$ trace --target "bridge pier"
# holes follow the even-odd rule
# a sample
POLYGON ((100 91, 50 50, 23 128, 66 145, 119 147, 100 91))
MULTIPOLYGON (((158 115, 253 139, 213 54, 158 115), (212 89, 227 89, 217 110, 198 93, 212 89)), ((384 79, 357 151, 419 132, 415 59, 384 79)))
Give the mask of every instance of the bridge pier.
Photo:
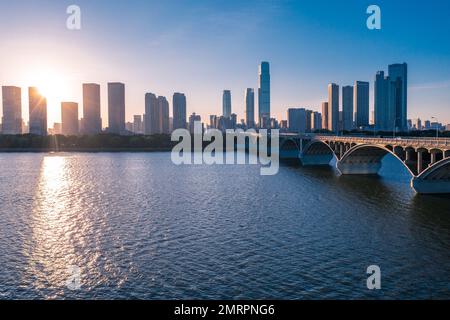
POLYGON ((418 150, 417 153, 417 171, 419 175, 423 170, 423 152, 422 150, 418 150))

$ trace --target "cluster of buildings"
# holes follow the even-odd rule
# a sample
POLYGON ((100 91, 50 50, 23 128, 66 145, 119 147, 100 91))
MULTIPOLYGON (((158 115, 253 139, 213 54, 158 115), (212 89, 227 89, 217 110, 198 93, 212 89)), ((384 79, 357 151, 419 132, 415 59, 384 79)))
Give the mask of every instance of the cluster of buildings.
POLYGON ((354 86, 343 86, 341 91, 338 84, 332 83, 328 85, 328 101, 322 103, 322 109, 320 114, 305 108, 288 108, 288 130, 292 132, 310 132, 316 130, 326 130, 337 133, 344 131, 375 129, 379 131, 409 131, 407 116, 407 63, 403 64, 394 64, 389 66, 389 73, 386 77, 383 71, 379 71, 375 78, 374 110, 373 121, 370 121, 370 83, 365 81, 355 81, 354 86))
MULTIPOLYGON (((450 125, 444 126, 436 121, 407 120, 408 72, 406 63, 389 65, 387 76, 383 70, 376 73, 374 87, 374 110, 370 118, 370 82, 355 81, 354 85, 343 86, 341 91, 339 84, 332 83, 328 85, 328 100, 322 103, 321 113, 307 108, 287 108, 287 120, 279 121, 271 116, 271 91, 270 66, 268 62, 262 62, 259 66, 259 77, 257 97, 258 110, 257 115, 255 109, 256 101, 254 88, 246 88, 245 93, 245 118, 238 121, 237 114, 233 113, 231 91, 224 89, 222 99, 222 115, 210 115, 207 127, 221 130, 241 128, 246 129, 263 129, 276 128, 287 132, 304 133, 325 130, 336 133, 355 130, 400 131, 419 130, 450 130, 450 125)), ((2 134, 16 134, 29 133, 37 135, 55 134, 72 135, 94 135, 104 132, 121 135, 140 134, 169 134, 174 130, 182 128, 193 130, 195 121, 201 121, 200 115, 194 113, 187 118, 186 94, 175 92, 172 98, 172 117, 170 117, 169 102, 166 97, 150 93, 145 93, 145 114, 133 116, 133 122, 125 122, 125 84, 117 82, 107 83, 108 97, 108 126, 104 131, 102 125, 100 95, 100 84, 86 83, 82 85, 83 118, 79 118, 79 105, 75 102, 61 102, 61 123, 55 123, 52 129, 47 130, 47 99, 34 87, 28 88, 29 108, 29 121, 27 126, 22 119, 22 99, 21 88, 12 86, 2 86, 3 105, 2 134)))
POLYGON ((255 92, 254 88, 247 88, 245 91, 245 119, 241 119, 239 123, 237 120, 237 115, 232 112, 232 107, 231 90, 224 90, 222 98, 222 116, 210 115, 208 128, 212 128, 221 130, 241 128, 244 129, 253 129, 260 128, 262 129, 277 128, 278 124, 277 119, 271 118, 270 89, 270 66, 268 62, 262 62, 259 67, 258 109, 257 121, 255 118, 255 92))
POLYGON ((138 115, 134 116, 134 122, 130 124, 125 122, 125 84, 117 82, 108 83, 108 126, 104 131, 102 125, 100 95, 100 84, 88 83, 82 85, 83 105, 83 118, 79 118, 79 105, 75 102, 61 102, 61 123, 55 123, 53 128, 48 130, 47 121, 47 99, 41 95, 36 87, 28 87, 29 109, 29 122, 26 126, 22 118, 22 96, 20 87, 2 86, 3 107, 2 128, 2 134, 20 134, 27 133, 44 136, 48 134, 79 135, 94 135, 104 132, 123 135, 132 134, 169 134, 173 129, 186 128, 186 96, 181 93, 174 93, 173 98, 173 118, 169 118, 169 103, 165 97, 149 93, 145 94, 145 112, 143 116, 138 115))

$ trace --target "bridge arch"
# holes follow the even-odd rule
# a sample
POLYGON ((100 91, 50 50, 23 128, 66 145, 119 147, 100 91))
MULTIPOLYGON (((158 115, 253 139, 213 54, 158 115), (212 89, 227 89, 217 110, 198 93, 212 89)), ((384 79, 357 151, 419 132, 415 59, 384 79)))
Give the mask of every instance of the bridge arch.
POLYGON ((337 167, 342 174, 378 174, 378 173, 382 166, 382 160, 386 155, 390 154, 404 165, 411 176, 414 178, 415 174, 411 169, 399 156, 391 146, 376 145, 368 144, 361 144, 355 146, 345 153, 341 160, 337 162, 337 167))
POLYGON ((300 159, 303 165, 329 165, 334 157, 338 161, 337 156, 334 151, 332 147, 326 142, 319 140, 311 140, 303 149, 300 155, 300 159))
POLYGON ((300 151, 300 147, 296 141, 295 139, 289 138, 285 138, 287 139, 283 139, 280 143, 280 158, 283 159, 298 159, 299 157, 300 151))

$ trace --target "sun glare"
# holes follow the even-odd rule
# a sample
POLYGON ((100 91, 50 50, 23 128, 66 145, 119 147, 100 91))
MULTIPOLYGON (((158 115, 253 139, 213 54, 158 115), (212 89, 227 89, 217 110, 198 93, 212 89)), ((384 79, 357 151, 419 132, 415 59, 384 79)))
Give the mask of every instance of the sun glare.
POLYGON ((42 69, 34 70, 28 73, 27 80, 27 86, 33 87, 37 87, 38 91, 47 99, 47 110, 49 119, 48 119, 50 127, 53 122, 60 122, 60 104, 64 101, 71 101, 72 97, 68 80, 62 73, 59 73, 49 68, 44 68, 42 69))

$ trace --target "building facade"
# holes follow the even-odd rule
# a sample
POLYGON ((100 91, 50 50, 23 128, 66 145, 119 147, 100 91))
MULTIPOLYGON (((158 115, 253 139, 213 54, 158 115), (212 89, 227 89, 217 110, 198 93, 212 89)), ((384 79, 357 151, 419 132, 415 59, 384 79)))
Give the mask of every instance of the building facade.
POLYGON ((271 81, 270 76, 270 66, 268 62, 262 62, 259 67, 259 81, 258 98, 259 126, 262 128, 270 128, 271 108, 271 96, 270 85, 271 81))
POLYGON ((79 135, 79 122, 78 107, 78 103, 72 102, 61 102, 61 134, 66 135, 79 135))
POLYGON ((247 88, 245 94, 245 98, 246 108, 245 112, 246 116, 246 124, 247 128, 255 128, 255 111, 254 113, 255 107, 255 100, 254 89, 250 88, 247 88))
POLYGON ((354 122, 356 128, 363 128, 369 126, 369 88, 370 86, 369 82, 357 81, 356 80, 354 88, 354 122))
POLYGON ((343 123, 343 130, 349 131, 353 129, 354 107, 354 87, 352 86, 344 86, 342 89, 342 101, 343 123))
POLYGON ((22 134, 22 121, 23 123, 22 115, 22 107, 21 88, 12 86, 3 86, 2 89, 3 111, 2 124, 2 133, 10 135, 22 134))
POLYGON ((47 102, 46 98, 41 95, 36 87, 29 87, 28 91, 29 97, 29 133, 31 134, 43 136, 47 135, 47 102))
POLYGON ((125 84, 116 82, 114 83, 108 83, 108 132, 115 134, 120 134, 124 133, 125 129, 125 84))
POLYGON ((100 85, 92 83, 83 84, 83 119, 82 124, 83 130, 83 134, 92 135, 98 134, 102 132, 101 106, 100 101, 100 85))
POLYGON ((186 109, 186 96, 182 93, 174 93, 173 98, 173 130, 180 129, 186 129, 187 116, 186 109))

